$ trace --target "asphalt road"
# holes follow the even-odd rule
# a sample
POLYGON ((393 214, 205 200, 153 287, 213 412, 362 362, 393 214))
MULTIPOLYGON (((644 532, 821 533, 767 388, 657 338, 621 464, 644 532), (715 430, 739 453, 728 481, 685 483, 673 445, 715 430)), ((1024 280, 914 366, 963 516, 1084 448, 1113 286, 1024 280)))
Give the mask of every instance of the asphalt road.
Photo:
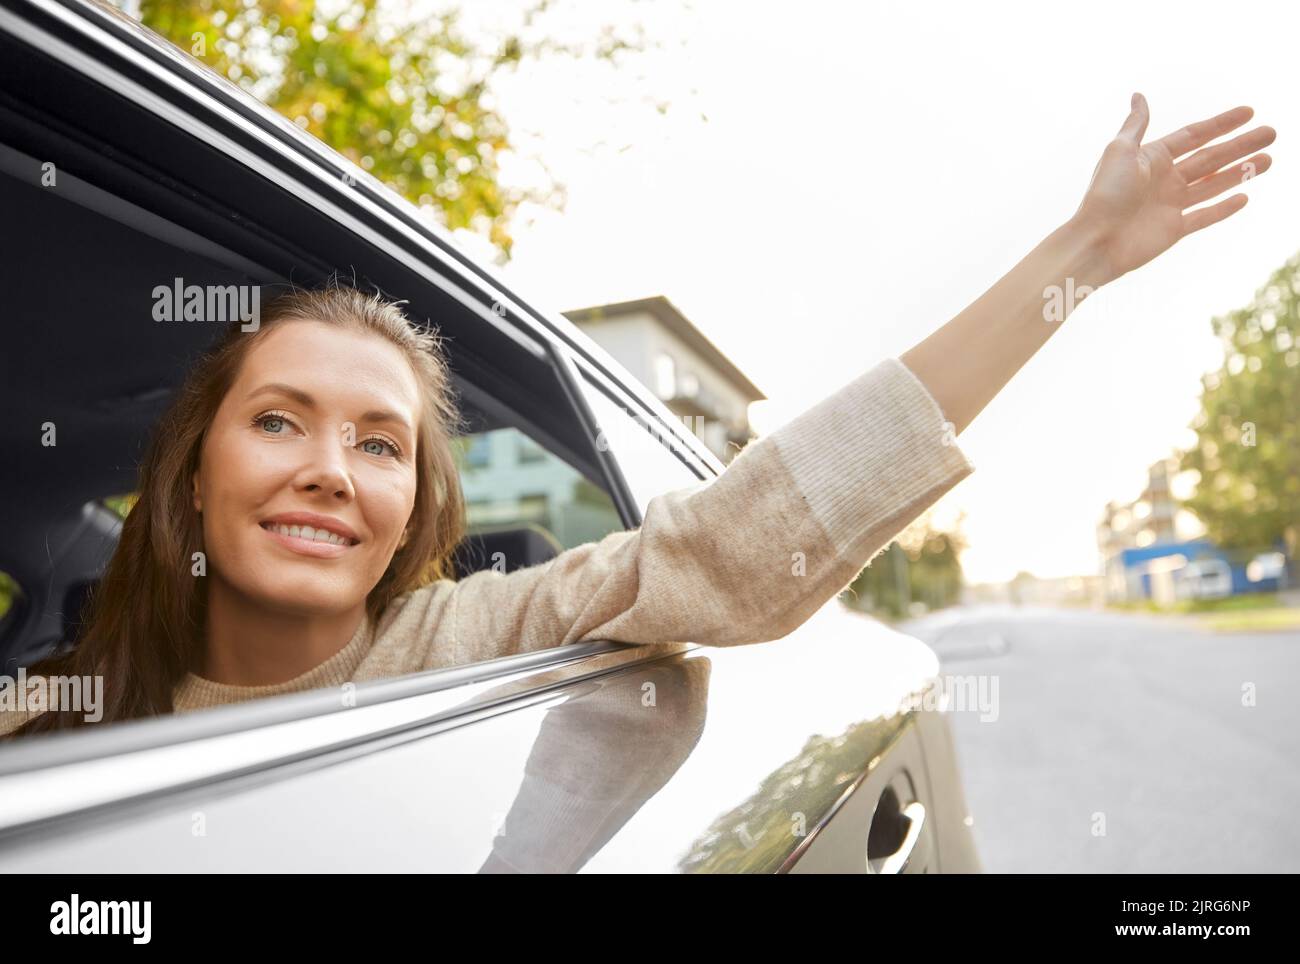
POLYGON ((944 673, 959 677, 988 673, 997 686, 997 719, 985 722, 975 707, 951 713, 961 770, 984 868, 989 872, 1300 872, 1300 633, 1212 634, 1181 620, 1065 609, 973 607, 945 611, 899 627, 931 644, 940 657, 944 673), (1253 684, 1254 706, 1244 705, 1247 684, 1253 684))

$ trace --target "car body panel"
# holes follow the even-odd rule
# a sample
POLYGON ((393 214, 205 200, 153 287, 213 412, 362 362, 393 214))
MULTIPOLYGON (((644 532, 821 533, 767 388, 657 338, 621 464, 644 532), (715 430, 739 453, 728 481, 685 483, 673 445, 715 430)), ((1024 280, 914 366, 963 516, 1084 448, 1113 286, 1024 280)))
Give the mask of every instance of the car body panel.
MULTIPOLYGON (((865 851, 817 841, 822 833, 856 838, 874 786, 859 777, 906 769, 927 803, 936 797, 919 741, 930 712, 899 704, 899 693, 922 692, 937 671, 933 654, 924 644, 851 612, 827 608, 785 639, 765 644, 719 648, 620 647, 618 657, 588 657, 546 678, 480 684, 469 707, 464 687, 442 692, 445 713, 438 722, 428 701, 406 729, 369 737, 362 745, 329 745, 253 772, 234 771, 185 786, 183 773, 166 765, 167 746, 137 751, 129 769, 111 754, 73 768, 80 781, 116 780, 123 795, 109 804, 26 825, 16 802, 38 772, 25 765, 1 776, 0 872, 44 872, 293 870, 502 871, 776 871, 797 863, 840 871, 865 872, 865 851), (147 792, 132 795, 121 773, 153 773, 147 792), (165 790, 156 779, 169 771, 181 786, 165 790)), ((951 853, 953 869, 973 870, 959 838, 933 840, 933 870, 951 853)), ((180 745, 187 756, 211 756, 210 742, 198 737, 180 745)), ((170 720, 131 724, 163 730, 170 720)), ((187 714, 192 724, 220 710, 187 714)))

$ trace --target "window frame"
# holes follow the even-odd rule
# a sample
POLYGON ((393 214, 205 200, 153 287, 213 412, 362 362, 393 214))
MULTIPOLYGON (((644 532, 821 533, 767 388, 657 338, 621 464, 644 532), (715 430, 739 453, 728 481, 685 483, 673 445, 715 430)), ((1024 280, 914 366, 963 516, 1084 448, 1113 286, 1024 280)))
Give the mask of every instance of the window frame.
MULTIPOLYGON (((710 450, 705 449, 709 459, 699 458, 697 451, 683 440, 683 433, 698 444, 698 440, 679 422, 664 405, 662 412, 638 403, 638 399, 627 388, 633 377, 627 373, 625 382, 616 381, 579 358, 575 364, 575 376, 580 392, 599 393, 618 409, 633 417, 655 423, 654 441, 663 449, 665 457, 676 459, 696 481, 709 481, 721 473, 723 467, 710 450), (674 444, 669 444, 667 439, 672 439, 674 444)), ((620 457, 618 444, 609 444, 609 452, 622 468, 626 459, 620 457)), ((593 412, 591 425, 593 433, 597 431, 598 420, 593 412)), ((624 481, 628 471, 635 471, 635 467, 629 465, 624 468, 624 481)), ((590 404, 584 397, 584 406, 592 412, 590 404)), ((685 481, 683 485, 691 485, 692 481, 685 481)))

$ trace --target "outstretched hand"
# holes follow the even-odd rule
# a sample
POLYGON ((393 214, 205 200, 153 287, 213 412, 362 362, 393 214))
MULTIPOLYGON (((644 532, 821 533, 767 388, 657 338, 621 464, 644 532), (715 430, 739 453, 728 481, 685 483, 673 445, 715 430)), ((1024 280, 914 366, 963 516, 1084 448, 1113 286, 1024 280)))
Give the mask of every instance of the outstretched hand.
POLYGON ((1139 93, 1133 95, 1131 112, 1116 137, 1107 145, 1074 220, 1094 234, 1104 276, 1100 282, 1110 281, 1150 261, 1185 236, 1227 218, 1246 205, 1247 196, 1240 192, 1209 206, 1186 211, 1270 169, 1272 158, 1260 152, 1241 163, 1240 159, 1271 144, 1277 135, 1273 128, 1264 125, 1220 144, 1204 147, 1210 141, 1246 123, 1253 115, 1253 108, 1242 106, 1187 126, 1158 140, 1141 143, 1150 117, 1146 99, 1139 93))

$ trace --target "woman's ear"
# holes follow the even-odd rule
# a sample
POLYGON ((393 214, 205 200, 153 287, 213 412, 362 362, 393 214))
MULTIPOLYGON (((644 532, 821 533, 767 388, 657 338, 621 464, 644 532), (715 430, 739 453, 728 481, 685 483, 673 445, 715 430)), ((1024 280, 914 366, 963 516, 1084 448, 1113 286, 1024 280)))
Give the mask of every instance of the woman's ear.
POLYGON ((201 513, 201 499, 199 491, 199 484, 197 473, 192 476, 192 497, 195 510, 201 513))

